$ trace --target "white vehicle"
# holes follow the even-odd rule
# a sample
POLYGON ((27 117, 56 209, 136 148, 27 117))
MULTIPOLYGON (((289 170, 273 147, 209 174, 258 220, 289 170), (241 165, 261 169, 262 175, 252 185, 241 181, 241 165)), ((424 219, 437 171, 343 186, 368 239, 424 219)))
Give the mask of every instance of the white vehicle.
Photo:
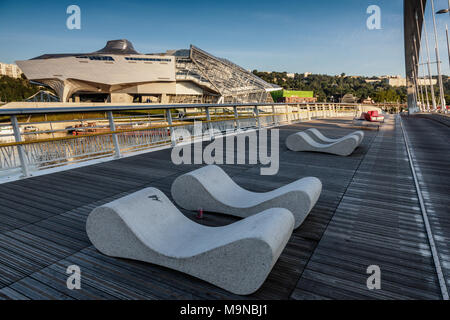
POLYGON ((38 130, 38 128, 34 126, 25 126, 23 129, 24 132, 37 132, 38 130))
POLYGON ((13 142, 15 141, 14 132, 12 126, 1 126, 0 124, 0 143, 6 143, 13 142))
POLYGON ((0 126, 0 136, 11 135, 15 134, 14 133, 12 126, 0 126))

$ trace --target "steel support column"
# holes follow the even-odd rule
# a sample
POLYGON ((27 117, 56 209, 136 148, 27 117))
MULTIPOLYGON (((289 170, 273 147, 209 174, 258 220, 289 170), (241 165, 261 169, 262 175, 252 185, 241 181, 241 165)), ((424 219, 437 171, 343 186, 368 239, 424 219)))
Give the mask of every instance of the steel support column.
MULTIPOLYGON (((17 149, 21 166, 22 173, 23 177, 29 177, 30 175, 28 166, 24 149, 23 145, 17 145, 17 149)), ((20 128, 18 124, 17 117, 13 114, 10 118, 14 133, 15 140, 16 142, 20 142, 22 141, 21 137, 20 128)))

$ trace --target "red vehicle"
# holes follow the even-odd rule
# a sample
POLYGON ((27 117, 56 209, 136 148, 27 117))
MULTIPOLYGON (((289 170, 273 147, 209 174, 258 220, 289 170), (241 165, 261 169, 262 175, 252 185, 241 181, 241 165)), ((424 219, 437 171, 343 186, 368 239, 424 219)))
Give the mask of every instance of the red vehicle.
POLYGON ((375 122, 384 122, 384 116, 379 114, 378 115, 378 111, 369 111, 367 112, 362 114, 362 116, 366 121, 375 122))

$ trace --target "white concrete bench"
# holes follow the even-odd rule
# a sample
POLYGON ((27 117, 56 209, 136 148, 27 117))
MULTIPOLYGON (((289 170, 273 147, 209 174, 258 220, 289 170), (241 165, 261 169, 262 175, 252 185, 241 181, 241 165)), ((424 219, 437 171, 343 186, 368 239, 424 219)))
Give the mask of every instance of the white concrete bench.
POLYGON ((304 151, 317 152, 328 153, 343 156, 347 156, 353 153, 358 146, 360 142, 360 138, 356 135, 351 135, 341 140, 335 142, 329 143, 320 143, 315 141, 310 135, 305 132, 299 132, 289 136, 286 140, 286 145, 289 150, 294 151, 304 151))
POLYGON ((183 272, 208 282, 236 294, 245 295, 255 292, 264 282, 292 234, 294 223, 293 215, 287 210, 279 208, 267 210, 248 218, 224 227, 208 227, 195 223, 183 215, 159 189, 148 188, 94 209, 87 219, 86 230, 91 243, 102 253, 109 256, 138 260, 159 265, 183 272))
POLYGON ((356 131, 353 132, 341 138, 335 139, 329 138, 323 135, 318 129, 314 128, 310 128, 310 129, 305 130, 305 132, 317 139, 319 143, 330 143, 339 142, 349 138, 349 137, 354 135, 358 137, 358 146, 362 143, 364 136, 364 132, 360 130, 356 131))
POLYGON ((178 205, 188 210, 197 210, 202 209, 206 211, 226 214, 245 218, 267 209, 272 208, 285 208, 292 212, 295 218, 295 228, 299 227, 307 216, 316 203, 320 195, 322 189, 322 185, 319 179, 312 177, 304 178, 275 190, 264 193, 260 193, 252 192, 242 188, 238 185, 219 167, 215 165, 209 165, 183 175, 177 178, 172 185, 171 191, 173 198, 178 205))

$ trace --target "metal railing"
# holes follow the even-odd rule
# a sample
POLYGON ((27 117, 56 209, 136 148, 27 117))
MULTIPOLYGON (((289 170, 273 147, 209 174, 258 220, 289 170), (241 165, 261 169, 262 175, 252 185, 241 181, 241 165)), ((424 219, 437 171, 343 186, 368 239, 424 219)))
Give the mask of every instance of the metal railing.
POLYGON ((194 127, 201 120, 202 132, 211 129, 223 133, 235 133, 251 129, 257 129, 285 125, 296 122, 318 118, 353 116, 360 112, 360 104, 328 104, 203 104, 149 105, 79 107, 0 109, 0 143, 0 176, 20 170, 23 177, 28 177, 35 171, 83 161, 109 157, 119 158, 129 153, 163 146, 175 146, 178 142, 173 136, 174 129, 181 128, 189 131, 194 139, 203 138, 203 133, 195 132, 194 127))

